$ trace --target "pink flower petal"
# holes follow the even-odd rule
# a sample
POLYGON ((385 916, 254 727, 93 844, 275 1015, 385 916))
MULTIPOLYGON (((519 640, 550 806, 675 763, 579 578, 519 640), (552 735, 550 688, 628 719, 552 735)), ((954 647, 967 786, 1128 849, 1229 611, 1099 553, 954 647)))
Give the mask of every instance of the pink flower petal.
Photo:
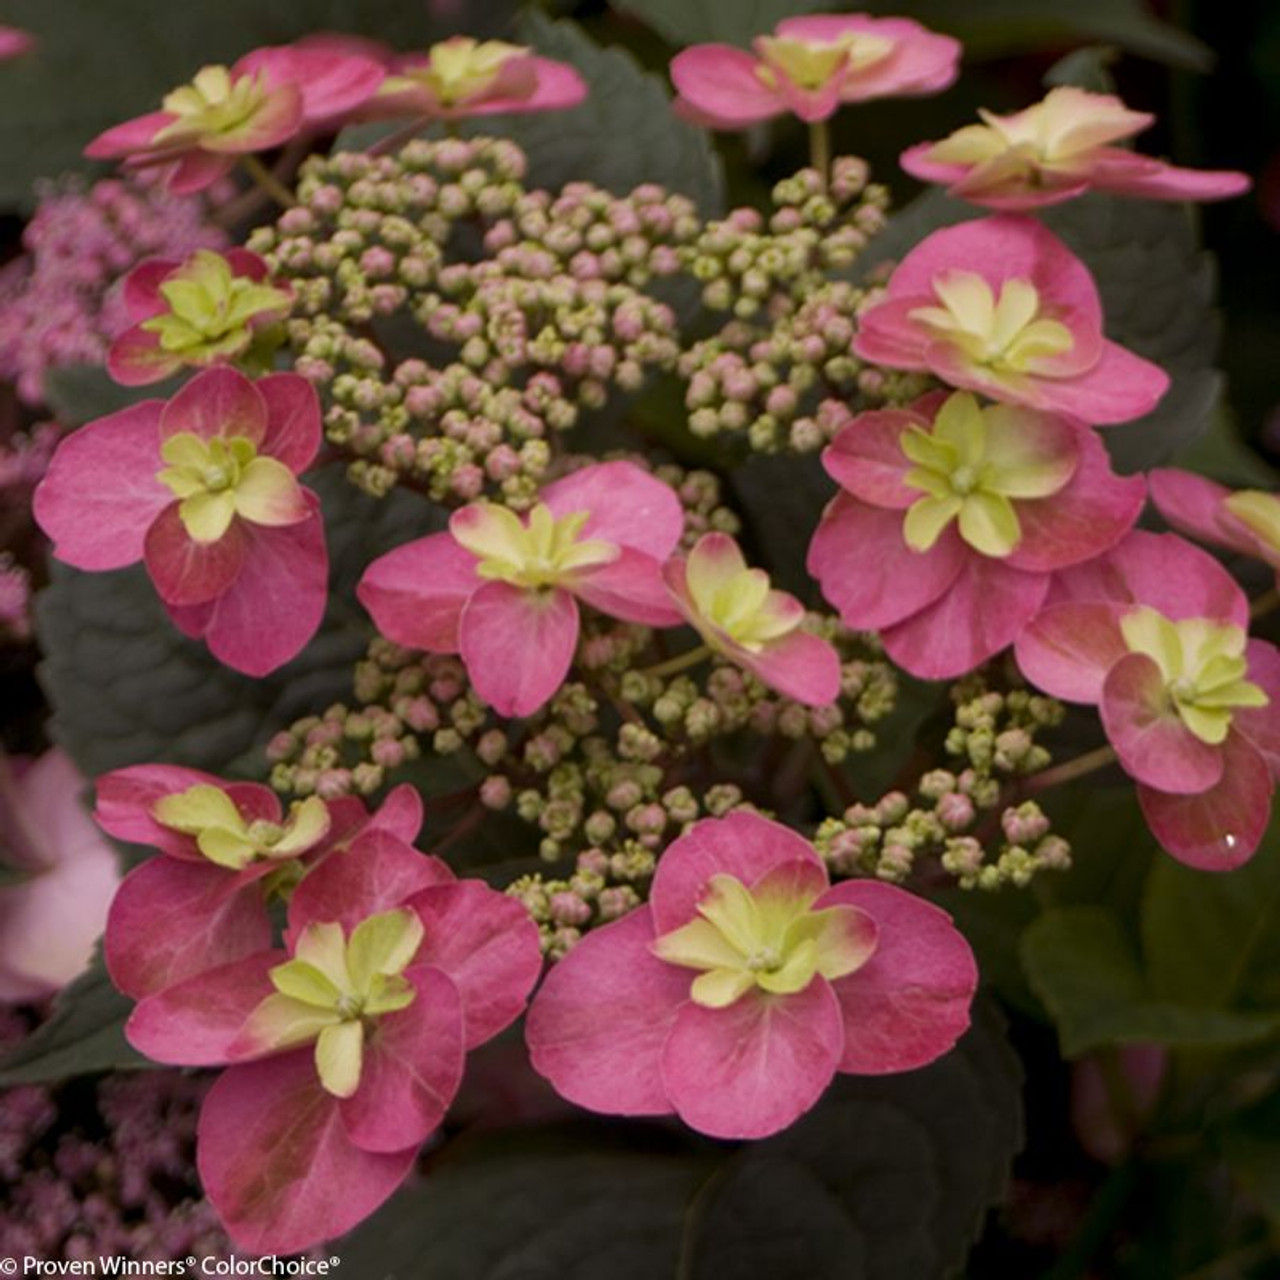
POLYGON ((831 984, 817 976, 804 991, 784 997, 750 993, 726 1008, 711 1009, 689 1002, 681 1007, 664 1047, 661 1067, 664 1087, 680 1118, 693 1129, 714 1137, 732 1139, 765 1137, 789 1126, 816 1103, 832 1079, 844 1049, 845 1035, 839 1006, 831 984))
POLYGON ((682 621, 682 615, 671 603, 663 577, 660 562, 649 555, 624 546, 617 560, 580 572, 569 587, 579 599, 608 616, 656 627, 678 626, 682 621))
POLYGON ((947 592, 915 614, 881 633, 887 655, 906 670, 922 679, 949 679, 969 672, 1013 643, 1043 604, 1050 584, 1048 575, 1021 572, 998 561, 972 552, 947 592))
POLYGON ((578 638, 579 621, 576 603, 567 591, 557 588, 542 594, 494 581, 483 586, 467 601, 458 627, 459 648, 475 693, 501 716, 529 716, 553 697, 569 673, 578 638))
POLYGON ((466 1048, 473 1048, 491 1038, 517 1019, 524 1009, 530 993, 541 972, 542 960, 537 929, 525 908, 512 897, 495 891, 478 881, 468 880, 426 888, 405 903, 420 915, 426 935, 414 963, 428 965, 446 974, 457 990, 465 1013, 466 1048))
POLYGON ((904 483, 903 478, 913 465, 902 451, 900 439, 909 427, 927 428, 930 420, 913 410, 871 410, 858 415, 843 429, 822 455, 823 468, 846 491, 863 502, 881 508, 904 511, 921 497, 921 491, 904 483))
POLYGON ((683 49, 671 62, 670 73, 686 115, 717 128, 742 129, 786 111, 786 105, 777 92, 768 88, 756 75, 757 59, 745 51, 724 44, 706 44, 683 49))
POLYGON ((250 1014, 261 1001, 276 991, 268 975, 271 968, 289 959, 283 949, 261 951, 211 970, 204 971, 146 996, 137 1004, 125 1027, 126 1037, 135 1049, 156 1061, 174 1065, 219 1065, 232 1061, 232 1047, 250 1014))
POLYGON ((108 160, 123 158, 148 149, 157 133, 175 120, 175 115, 165 112, 154 112, 128 120, 101 133, 86 146, 83 153, 87 158, 108 160))
POLYGON ((650 907, 657 933, 669 933, 693 919, 710 877, 717 874, 731 875, 749 887, 776 866, 796 859, 823 865, 811 845, 790 828, 750 812, 733 812, 725 817, 700 820, 673 842, 660 859, 650 894, 650 907))
POLYGON ((877 923, 877 949, 861 968, 833 983, 845 1026, 845 1046, 838 1070, 858 1074, 878 1074, 922 1067, 950 1050, 969 1025, 971 1003, 978 981, 977 966, 968 943, 943 910, 901 889, 870 880, 849 880, 832 887, 815 905, 815 910, 846 903, 864 911, 877 923))
POLYGON ((190 433, 203 440, 235 436, 246 438, 256 446, 261 444, 267 432, 268 416, 266 402, 254 383, 237 371, 227 366, 219 366, 198 373, 166 403, 160 421, 160 436, 162 441, 178 433, 190 433))
POLYGON ((591 513, 579 536, 584 539, 601 539, 664 561, 674 550, 684 530, 683 510, 674 491, 667 485, 631 462, 615 461, 585 467, 547 486, 539 497, 557 518, 583 511, 591 513))
POLYGON ((0 1000, 24 1002, 45 999, 78 976, 89 964, 95 943, 106 922, 107 906, 120 879, 119 857, 80 803, 85 782, 64 752, 52 748, 17 776, 0 761, 0 842, 16 867, 31 874, 0 889, 0 1000))
POLYGON ((309 1048, 257 1063, 238 1066, 224 1073, 207 1095, 200 1117, 197 1145, 198 1170, 204 1188, 237 1247, 254 1253, 293 1254, 346 1232, 377 1209, 403 1181, 413 1167, 418 1148, 412 1145, 397 1153, 381 1154, 362 1150, 351 1142, 342 1123, 340 1103, 319 1085, 309 1048))
POLYGON ((879 630, 911 616, 945 595, 962 572, 967 559, 966 548, 952 528, 945 532, 928 552, 916 552, 904 541, 902 512, 874 507, 842 493, 828 506, 811 543, 806 568, 819 582, 824 596, 837 609, 846 625, 859 630, 879 630))
POLYGON ((536 79, 533 92, 527 96, 521 95, 497 96, 439 112, 442 116, 452 118, 501 114, 523 114, 542 111, 566 109, 578 105, 587 97, 588 89, 580 74, 569 64, 539 57, 530 58, 536 79))
POLYGON ((1151 498, 1163 518, 1180 533, 1215 546, 1220 546, 1250 556, 1257 556, 1259 551, 1257 540, 1227 512, 1222 503, 1233 493, 1231 489, 1199 475, 1172 468, 1153 469, 1147 476, 1151 498))
POLYGON ((1266 759, 1275 776, 1280 780, 1280 649, 1265 640, 1251 639, 1247 646, 1248 673, 1246 678, 1263 689, 1270 699, 1269 704, 1258 708, 1240 708, 1233 712, 1232 728, 1246 738, 1266 759))
POLYGON ((136 867, 124 880, 111 903, 105 939, 105 961, 114 984, 137 1000, 193 976, 270 948, 273 931, 259 885, 211 863, 200 864, 157 856, 136 867))
POLYGON ((1036 378, 1038 406, 1050 412, 1063 413, 1098 426, 1127 422, 1152 412, 1158 405, 1170 386, 1169 375, 1159 366, 1110 341, 1103 341, 1099 361, 1087 371, 1070 378, 1036 378))
POLYGON ((415 1000, 407 1008, 381 1017, 367 1042, 362 1061, 360 1084, 355 1094, 340 1103, 341 1120, 352 1143, 365 1151, 394 1152, 419 1145, 442 1122, 461 1081, 464 1058, 464 1016, 461 998, 450 979, 438 969, 418 964, 405 974, 416 990, 415 1000))
POLYGON ((402 906, 419 891, 450 881, 453 875, 439 859, 424 854, 386 830, 371 829, 356 838, 346 850, 337 852, 311 871, 296 888, 289 902, 287 941, 291 944, 308 924, 338 922, 348 934, 365 918, 402 906))
POLYGON ((818 707, 831 705, 839 695, 841 683, 841 666, 838 654, 828 642, 803 630, 796 630, 778 640, 766 644, 759 653, 750 653, 735 646, 731 656, 769 687, 803 704, 818 707))
POLYGON ((1173 166, 1117 148, 1107 148, 1091 168, 1090 184, 1094 189, 1112 194, 1150 199, 1189 201, 1212 201, 1236 197, 1248 191, 1253 183, 1247 175, 1237 171, 1197 170, 1173 166))
POLYGON ((1058 569, 1095 557, 1112 548, 1135 524, 1145 503, 1146 487, 1141 476, 1119 477, 1111 470, 1108 453, 1095 433, 1083 428, 1079 429, 1080 459, 1076 472, 1061 491, 1043 500, 1017 502, 1017 511, 1023 538, 1007 562, 1013 568, 1040 572, 1058 569))
MULTIPOLYGON (((190 150, 181 154, 169 170, 165 183, 167 189, 172 195, 186 196, 193 195, 205 190, 230 173, 235 166, 237 158, 236 154, 217 154, 203 150, 190 150)), ((256 145, 245 149, 258 149, 256 145)))
POLYGON ((357 586, 357 596, 382 635, 397 644, 436 653, 457 653, 459 645, 458 626, 464 605, 483 582, 475 573, 476 558, 445 532, 412 541, 372 561, 357 586))
POLYGON ((1016 660, 1021 671, 1030 682, 1052 696, 1072 702, 1095 704, 1101 701, 1104 681, 1111 668, 1130 652, 1120 630, 1120 622, 1125 610, 1117 605, 1100 601, 1084 603, 1069 601, 1044 608, 1020 633, 1015 643, 1016 660))
POLYGON ((227 666, 253 677, 266 676, 299 654, 320 626, 328 596, 328 558, 318 500, 310 490, 302 489, 315 515, 297 524, 278 528, 244 525, 248 542, 244 562, 233 584, 216 599, 202 634, 212 654, 227 666))
POLYGON ((121 296, 129 319, 135 323, 153 317, 167 308, 158 288, 181 263, 176 259, 147 258, 134 267, 125 278, 121 296))
POLYGON ((350 49, 301 44, 256 49, 239 59, 233 68, 233 75, 265 71, 272 84, 294 83, 301 89, 303 97, 302 110, 305 122, 313 127, 333 125, 371 97, 386 77, 385 67, 375 59, 350 49))
POLYGON ((171 492, 155 478, 160 467, 158 427, 162 402, 147 401, 94 421, 62 439, 45 474, 34 495, 33 508, 36 521, 53 542, 55 557, 80 569, 103 570, 123 567, 141 559, 148 526, 172 500, 171 492))
POLYGON ((1104 728, 1126 771, 1140 782, 1163 791, 1187 794, 1203 792, 1216 784, 1223 773, 1223 748, 1206 743, 1189 731, 1169 703, 1165 679, 1157 663, 1143 653, 1129 653, 1111 668, 1104 682, 1100 710, 1104 728))
POLYGON ((589 1110, 618 1115, 664 1115, 673 1110, 662 1085, 660 1066, 663 1046, 679 1008, 687 999, 691 980, 689 972, 659 961, 649 950, 655 936, 650 908, 640 907, 623 918, 588 933, 548 974, 530 1007, 524 1031, 533 1067, 566 1099, 589 1110))
POLYGON ((265 376, 254 384, 265 402, 267 414, 266 429, 260 447, 260 452, 279 460, 298 476, 314 463, 322 438, 319 401, 315 390, 307 380, 295 374, 282 373, 265 376))
POLYGON ((236 581, 251 551, 251 540, 244 522, 234 520, 222 537, 212 543, 196 542, 188 533, 180 515, 180 503, 174 500, 158 514, 147 531, 144 547, 146 568, 158 593, 167 604, 182 607, 208 603, 218 598, 236 581))
POLYGON ((168 378, 182 367, 182 361, 160 347, 159 335, 143 330, 138 324, 116 337, 109 350, 106 365, 109 376, 120 385, 128 387, 146 386, 168 378))
POLYGON ((1273 779, 1264 757, 1239 733, 1232 732, 1223 745, 1223 769, 1220 783, 1210 789, 1195 795, 1167 794, 1139 784, 1138 798, 1147 823, 1161 846, 1180 862, 1205 871, 1228 871, 1251 859, 1267 830, 1270 819, 1273 779))

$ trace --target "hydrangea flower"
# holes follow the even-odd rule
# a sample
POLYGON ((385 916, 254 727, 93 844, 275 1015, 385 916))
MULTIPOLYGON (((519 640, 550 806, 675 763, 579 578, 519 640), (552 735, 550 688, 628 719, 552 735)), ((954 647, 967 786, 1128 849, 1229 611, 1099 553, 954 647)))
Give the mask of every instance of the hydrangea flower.
POLYGON ((1200 541, 1264 561, 1280 573, 1280 494, 1261 490, 1234 490, 1199 475, 1173 468, 1155 469, 1147 475, 1151 496, 1164 519, 1180 532, 1200 541))
POLYGON ((921 1067, 948 1051, 966 1028, 977 975, 971 949, 943 911, 902 890, 879 882, 852 879, 829 887, 826 869, 808 842, 776 822, 746 811, 701 821, 670 845, 658 865, 648 905, 587 935, 549 974, 528 1012, 526 1035, 534 1066, 570 1102, 611 1115, 677 1115, 692 1128, 719 1138, 760 1138, 786 1127, 816 1103, 836 1072, 878 1074, 921 1067))
POLYGON ((54 748, 33 761, 0 759, 0 865, 20 873, 20 878, 0 888, 0 1002, 43 1000, 84 971, 105 923, 107 904, 121 876, 116 853, 94 826, 80 799, 85 783, 68 756, 54 748))
POLYGON ((579 73, 568 64, 536 56, 528 48, 496 40, 480 42, 468 36, 456 36, 432 46, 425 54, 400 57, 372 100, 360 114, 369 117, 413 116, 452 119, 502 113, 524 113, 571 108, 584 100, 588 88, 579 73))
POLYGON ((1091 559, 1117 543, 1138 520, 1146 490, 1140 477, 1119 478, 1112 472, 1106 451, 1092 430, 1066 418, 1008 405, 981 406, 969 393, 928 395, 906 410, 870 411, 849 422, 823 456, 824 467, 843 489, 824 514, 809 551, 808 567, 848 627, 880 632, 887 653, 901 667, 922 678, 953 677, 970 671, 1011 643, 1044 602, 1054 572, 1091 559))
POLYGON ((1172 200, 1217 200, 1241 194, 1251 185, 1247 176, 1239 172, 1186 170, 1115 145, 1152 125, 1154 116, 1128 109, 1119 98, 1069 86, 1053 88, 1041 102, 1009 116, 979 111, 983 124, 966 126, 939 142, 918 144, 901 155, 902 168, 921 180, 946 185, 948 194, 988 208, 1007 211, 1029 210, 1061 203, 1093 189, 1117 195, 1172 200))
POLYGON ((764 684, 798 701, 815 706, 829 705, 839 695, 841 676, 839 657, 829 643, 801 629, 805 608, 793 595, 773 589, 766 571, 749 568, 736 541, 724 533, 703 534, 687 557, 671 557, 662 572, 677 606, 708 647, 758 677, 764 684))
POLYGON ((268 265, 258 255, 236 247, 223 253, 201 248, 181 262, 153 258, 140 264, 124 278, 123 301, 131 326, 115 340, 108 355, 107 368, 114 381, 131 387, 163 380, 183 368, 245 359, 265 365, 282 335, 277 323, 290 312, 291 293, 268 283, 268 265))
POLYGON ((1033 219, 1003 214, 935 231, 906 255, 889 279, 886 299, 863 313, 853 349, 862 359, 896 369, 932 373, 949 385, 1046 412, 1067 414, 1096 425, 1126 422, 1152 410, 1170 383, 1165 371, 1104 338, 1099 294, 1088 270, 1057 237, 1033 219))
POLYGON ((1103 558, 1060 575, 1050 604, 1022 633, 1015 644, 1018 664, 1029 680, 1056 698, 1098 706, 1106 734, 1124 769, 1136 780, 1138 797, 1147 822, 1161 845, 1182 863, 1208 870, 1228 870, 1251 858, 1268 824, 1274 780, 1280 768, 1280 649, 1247 635, 1248 603, 1239 586, 1211 556, 1177 537, 1135 531, 1103 558))
POLYGON ((356 593, 383 635, 398 644, 435 653, 460 653, 477 695, 503 716, 527 716, 547 702, 562 684, 571 665, 579 634, 578 599, 613 617, 648 625, 671 626, 681 622, 663 583, 661 566, 680 538, 684 522, 680 502, 669 487, 629 462, 612 462, 586 467, 548 486, 524 520, 502 506, 479 502, 453 514, 448 531, 413 541, 373 561, 362 578, 356 593))
POLYGON ((130 871, 112 901, 106 930, 105 959, 113 982, 135 999, 268 947, 272 939, 268 904, 273 895, 287 896, 310 865, 368 831, 380 831, 408 843, 417 837, 424 816, 417 791, 406 785, 394 789, 374 816, 353 796, 327 802, 313 795, 283 815, 278 797, 268 788, 252 783, 229 783, 200 771, 169 765, 140 765, 110 772, 97 780, 96 822, 115 838, 160 849, 162 856, 150 858, 130 871))
POLYGON ((671 63, 671 75, 678 91, 677 108, 685 117, 719 129, 743 129, 781 114, 791 113, 811 124, 829 119, 842 104, 894 96, 916 96, 939 92, 955 81, 961 46, 952 38, 934 33, 910 19, 848 14, 789 18, 779 23, 774 34, 754 39, 754 54, 725 44, 697 45, 680 52, 671 63))
POLYGON ((197 1162, 203 1184, 237 1246, 262 1252, 292 1253, 347 1231, 381 1204, 410 1172, 420 1145, 440 1123, 459 1086, 465 1051, 489 1040, 518 1017, 542 966, 536 928, 520 904, 476 881, 455 881, 447 866, 383 832, 359 836, 342 855, 328 859, 306 876, 290 898, 284 948, 269 948, 165 988, 138 1003, 125 1029, 131 1044, 153 1059, 176 1065, 229 1065, 205 1100, 198 1131, 197 1162))
POLYGON ((239 157, 279 146, 302 132, 328 127, 363 103, 376 91, 386 74, 378 60, 336 47, 304 43, 255 50, 229 68, 214 64, 201 69, 191 82, 167 93, 160 109, 104 131, 85 148, 84 154, 91 159, 123 160, 127 168, 168 165, 167 187, 177 195, 203 190, 231 170, 239 157))
POLYGON ((142 560, 168 612, 185 635, 202 638, 220 661, 249 675, 263 676, 297 655, 319 626, 327 596, 327 553, 317 497, 295 480, 313 461, 320 441, 320 408, 314 390, 300 375, 275 374, 255 382, 224 366, 199 373, 169 401, 148 400, 87 424, 62 440, 33 499, 36 521, 53 542, 55 557, 86 571, 116 569, 142 560))

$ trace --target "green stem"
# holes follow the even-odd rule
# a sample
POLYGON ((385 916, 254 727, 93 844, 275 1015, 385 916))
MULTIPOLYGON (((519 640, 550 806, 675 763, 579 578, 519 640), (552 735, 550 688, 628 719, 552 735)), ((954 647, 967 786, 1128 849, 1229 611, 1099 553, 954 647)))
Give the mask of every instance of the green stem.
POLYGON ((817 170, 823 191, 827 190, 831 165, 831 142, 829 124, 826 120, 811 122, 809 129, 811 166, 817 170))
POLYGON ((1250 605, 1250 618, 1255 621, 1280 607, 1280 587, 1275 587, 1257 598, 1250 605))
POLYGON ((642 670, 639 674, 649 677, 664 677, 678 673, 699 664, 711 656, 713 651, 708 645, 701 644, 668 660, 642 670))
POLYGON ((293 207, 296 203, 293 193, 268 169, 256 155, 245 154, 240 157, 242 165, 258 187, 284 208, 293 207))
POLYGON ((1115 751, 1110 745, 1106 745, 1032 776, 1025 785, 1024 792, 1035 793, 1068 783, 1113 763, 1117 759, 1115 751))

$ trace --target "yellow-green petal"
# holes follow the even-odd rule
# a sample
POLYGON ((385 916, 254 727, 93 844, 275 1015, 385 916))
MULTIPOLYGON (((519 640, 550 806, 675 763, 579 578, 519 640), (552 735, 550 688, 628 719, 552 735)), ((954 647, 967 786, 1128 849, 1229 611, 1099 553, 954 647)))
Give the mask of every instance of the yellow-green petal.
POLYGON ((363 1050, 363 1029, 360 1021, 347 1021, 323 1029, 316 1042, 315 1057, 317 1071, 323 1088, 332 1095, 341 1098, 350 1098, 358 1089, 361 1077, 363 1050))

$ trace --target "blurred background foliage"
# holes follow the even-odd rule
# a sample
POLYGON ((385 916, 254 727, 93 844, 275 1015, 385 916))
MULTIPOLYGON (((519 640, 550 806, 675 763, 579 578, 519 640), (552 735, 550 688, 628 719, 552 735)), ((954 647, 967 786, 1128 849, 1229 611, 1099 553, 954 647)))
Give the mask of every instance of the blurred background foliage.
MULTIPOLYGON (((1180 869, 1155 848, 1120 777, 1052 798, 1056 827, 1076 846, 1075 870, 1028 893, 944 895, 979 952, 990 1002, 957 1055, 904 1079, 845 1083, 794 1133, 737 1153, 664 1126, 625 1127, 567 1120, 540 1095, 509 1046, 496 1049, 455 1121, 460 1137, 430 1156, 432 1176, 404 1193, 339 1251, 352 1274, 468 1280, 754 1280, 926 1280, 950 1274, 977 1280, 1261 1280, 1280 1275, 1280 829, 1246 870, 1217 878, 1180 869), (526 1122, 516 1134, 490 1133, 494 1109, 526 1122)), ((978 106, 1011 111, 1038 99, 1048 73, 1093 85, 1106 76, 1128 103, 1158 116, 1141 148, 1187 165, 1242 168, 1256 179, 1250 197, 1195 212, 1129 206, 1054 223, 1093 264, 1113 322, 1131 325, 1182 378, 1159 423, 1160 439, 1206 472, 1239 484, 1267 485, 1280 450, 1280 6, 1272 0, 868 0, 855 6, 792 0, 192 0, 5 0, 0 17, 39 36, 36 53, 0 69, 0 242, 13 257, 40 178, 93 171, 78 152, 99 129, 144 110, 200 65, 318 30, 356 31, 411 49, 457 31, 528 39, 581 65, 598 96, 580 114, 499 124, 528 147, 543 181, 583 176, 617 188, 655 177, 715 206, 764 200, 770 184, 805 162, 805 135, 790 122, 706 141, 664 113, 661 86, 668 58, 683 44, 716 39, 742 44, 788 14, 845 7, 911 16, 965 40, 964 75, 945 95, 848 109, 835 122, 837 150, 864 154, 903 207, 922 193, 895 165, 901 149, 969 122, 978 106)), ((164 626, 136 575, 56 575, 40 606, 45 692, 54 705, 54 731, 90 772, 165 754, 213 769, 249 769, 246 754, 278 721, 341 693, 362 623, 343 588, 318 644, 277 680, 250 690, 183 644, 156 645, 164 626), (122 599, 137 600, 127 630, 103 626, 122 599)), ((124 1006, 97 973, 70 990, 59 1014, 0 1070, 0 1086, 136 1065, 118 1033, 124 1006)), ((344 581, 421 515, 389 505, 374 519, 349 495, 332 528, 344 581)), ((102 379, 70 375, 49 386, 49 400, 70 423, 104 412, 102 379)), ((737 491, 783 569, 789 553, 774 490, 757 501, 745 472, 737 491)), ((949 215, 923 203, 902 218, 900 238, 949 215)), ((36 686, 6 683, 6 735, 36 686)), ((928 739, 927 698, 908 727, 928 739)), ((1133 465, 1152 457, 1135 433, 1133 465)))

